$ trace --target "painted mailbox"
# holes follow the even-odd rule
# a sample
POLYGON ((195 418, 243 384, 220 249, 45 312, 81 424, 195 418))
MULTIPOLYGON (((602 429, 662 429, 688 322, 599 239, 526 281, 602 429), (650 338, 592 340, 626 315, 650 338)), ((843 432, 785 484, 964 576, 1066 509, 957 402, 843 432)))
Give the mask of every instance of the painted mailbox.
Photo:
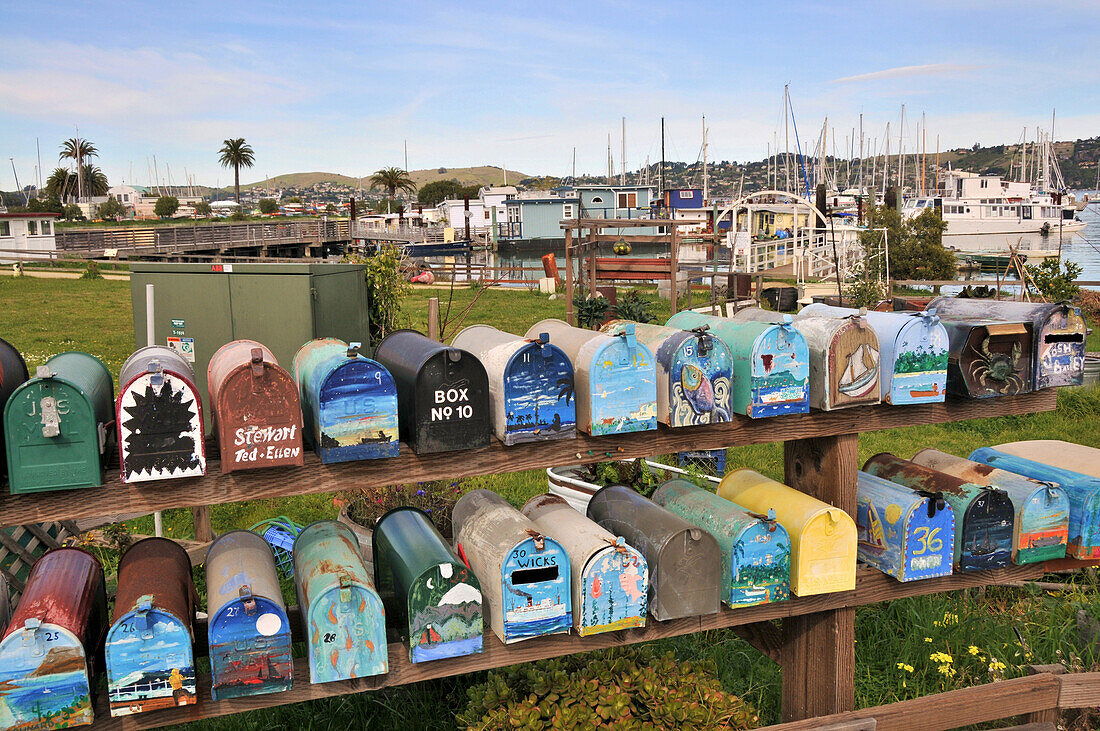
POLYGON ((1020 565, 1065 557, 1069 532, 1070 503, 1066 490, 1052 482, 1039 482, 1005 470, 932 449, 924 449, 913 456, 913 462, 979 485, 987 485, 1005 491, 1012 503, 1014 514, 1012 553, 1013 563, 1020 565))
POLYGON ((858 555, 859 560, 903 582, 950 575, 952 571, 955 524, 954 511, 941 493, 918 492, 904 485, 861 471, 858 475, 857 515, 858 555))
POLYGON ((483 648, 483 612, 481 588, 477 577, 454 553, 426 514, 414 507, 401 507, 387 512, 375 524, 372 537, 374 566, 379 589, 391 607, 391 624, 399 623, 402 634, 407 634, 410 662, 421 662, 479 653, 483 648))
MULTIPOLYGON (((29 375, 25 361, 19 352, 8 342, 0 338, 0 417, 3 413, 3 407, 17 387, 29 380, 29 375)), ((0 482, 7 478, 6 462, 6 449, 0 448, 0 482)), ((0 447, 4 444, 5 420, 0 418, 0 447)))
POLYGON ((293 547, 294 578, 306 641, 310 672, 310 682, 315 684, 385 674, 388 669, 388 653, 383 605, 364 563, 357 538, 349 525, 326 519, 307 526, 296 538, 293 547))
POLYGON ((649 612, 660 621, 718 613, 720 606, 724 582, 721 575, 722 561, 719 545, 711 534, 625 486, 608 485, 595 492, 588 505, 586 516, 616 536, 621 536, 644 556, 649 570, 649 612))
POLYGON ((148 346, 135 351, 122 366, 119 379, 120 389, 115 405, 115 410, 122 481, 128 483, 205 475, 206 470, 205 440, 201 398, 195 385, 195 375, 190 363, 175 350, 162 346, 148 346))
POLYGON ((303 466, 302 432, 302 414, 297 388, 291 376, 279 366, 270 350, 255 340, 235 340, 219 348, 210 359, 207 374, 213 423, 221 454, 222 473, 276 466, 303 466))
POLYGON ((547 634, 568 633, 572 623, 571 572, 569 555, 558 541, 542 534, 533 522, 492 491, 479 489, 463 495, 455 505, 452 515, 457 553, 480 580, 482 594, 487 605, 492 629, 502 642, 511 643, 547 634))
POLYGON ((1058 468, 1079 473, 1100 479, 1100 449, 1058 440, 1026 440, 997 445, 993 447, 1000 452, 1047 464, 1057 463, 1058 468))
POLYGON ((7 580, 3 575, 0 575, 0 637, 2 637, 7 627, 11 614, 11 600, 10 591, 7 580))
POLYGON ((398 403, 394 379, 382 365, 360 354, 359 343, 348 344, 336 339, 326 338, 309 341, 298 350, 294 358, 294 377, 298 386, 303 412, 306 443, 311 444, 323 464, 358 460, 394 457, 399 454, 398 403))
POLYGON ((711 334, 725 343, 730 350, 733 364, 732 377, 732 411, 755 419, 792 413, 807 413, 809 409, 809 352, 804 336, 794 328, 789 314, 778 324, 733 320, 685 310, 672 316, 666 324, 670 327, 688 329, 706 326, 711 334))
POLYGON ((950 394, 972 398, 984 398, 1025 393, 1034 389, 1032 357, 1033 340, 1030 323, 1018 322, 998 322, 987 317, 975 318, 955 315, 941 305, 939 310, 941 321, 949 334, 948 390, 950 394))
POLYGON ((690 332, 670 327, 613 320, 603 326, 602 331, 614 335, 628 324, 634 325, 636 339, 650 348, 656 354, 657 374, 657 420, 672 427, 681 427, 729 421, 731 417, 731 399, 732 357, 725 343, 706 331, 706 325, 690 332))
POLYGON ((96 486, 101 484, 109 436, 114 434, 113 377, 100 360, 86 353, 66 352, 52 357, 36 370, 36 376, 16 387, 4 407, 3 413, 10 491, 14 494, 96 486))
POLYGON ((538 526, 540 531, 558 541, 570 556, 573 622, 578 634, 584 636, 615 630, 644 626, 647 612, 648 570, 644 556, 626 543, 624 539, 609 532, 573 508, 559 495, 543 494, 530 499, 520 510, 538 526))
MULTIPOLYGON (((940 402, 945 401, 948 358, 948 335, 934 308, 918 312, 885 312, 867 311, 863 313, 876 334, 880 348, 880 382, 882 401, 895 405, 940 402)), ((798 314, 808 316, 842 318, 862 314, 859 310, 811 303, 798 314)))
POLYGON ((576 407, 577 429, 595 436, 657 429, 657 392, 655 359, 650 349, 636 339, 630 324, 625 325, 614 337, 571 326, 562 320, 546 319, 537 323, 527 331, 526 338, 536 338, 546 332, 554 345, 562 349, 572 362, 575 371, 574 394, 576 407))
POLYGON ((752 469, 740 469, 729 473, 722 479, 717 491, 719 496, 755 513, 764 514, 773 509, 779 522, 790 534, 791 590, 797 597, 855 589, 857 534, 854 520, 843 511, 793 488, 766 477, 752 469))
POLYGON ((413 330, 400 330, 389 333, 377 346, 375 357, 393 376, 397 387, 400 435, 415 453, 422 454, 479 448, 489 445, 491 430, 489 411, 489 386, 485 369, 478 359, 466 351, 438 343, 413 330))
POLYGON ((452 341, 453 346, 470 352, 481 361, 488 374, 491 421, 495 435, 505 445, 575 437, 576 423, 576 402, 574 398, 574 369, 569 357, 551 342, 546 332, 530 339, 504 332, 488 325, 472 325, 461 330, 452 341))
POLYGON ((208 641, 212 680, 212 693, 215 700, 286 691, 292 686, 291 633, 271 548, 261 537, 249 531, 235 530, 224 534, 212 543, 205 557, 207 591, 208 641))
POLYGON ((875 476, 895 482, 920 492, 942 495, 951 507, 955 517, 953 556, 955 570, 972 571, 1006 567, 1010 564, 1013 539, 1014 515, 1011 501, 1004 491, 984 485, 974 484, 887 453, 881 453, 871 457, 864 465, 863 470, 875 476))
POLYGON ((197 695, 195 667, 193 655, 193 621, 197 596, 192 580, 192 565, 187 553, 180 545, 168 539, 152 537, 133 543, 123 555, 118 565, 118 584, 111 624, 105 643, 108 699, 112 718, 195 703, 197 695))
POLYGON ((103 638, 107 614, 103 569, 95 556, 77 548, 60 548, 45 553, 36 561, 27 579, 21 599, 0 642, 0 728, 22 731, 41 731, 87 725, 93 722, 90 675, 103 638))
POLYGON ((684 479, 674 478, 663 483, 653 494, 653 501, 710 533, 718 542, 721 550, 722 588, 723 601, 731 607, 753 606, 788 599, 791 560, 789 535, 784 527, 778 523, 772 510, 765 514, 750 513, 729 501, 684 479))

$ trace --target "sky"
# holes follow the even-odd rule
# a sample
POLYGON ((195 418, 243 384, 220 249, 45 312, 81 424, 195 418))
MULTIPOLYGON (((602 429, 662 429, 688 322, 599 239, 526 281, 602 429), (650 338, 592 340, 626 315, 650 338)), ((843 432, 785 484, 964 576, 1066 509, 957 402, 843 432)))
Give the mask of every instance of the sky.
MULTIPOLYGON (((907 105, 906 146, 913 150, 914 122, 925 112, 930 152, 938 134, 943 148, 1017 142, 1026 126, 1048 128, 1055 109, 1057 139, 1100 135, 1100 66, 1094 49, 1100 28, 1100 3, 1087 1, 927 0, 917 3, 815 1, 655 3, 602 0, 583 2, 314 2, 282 6, 249 2, 29 3, 0 0, 0 157, 13 157, 22 184, 34 181, 38 142, 46 175, 55 167, 60 142, 79 133, 99 147, 98 164, 112 182, 149 183, 155 154, 162 180, 226 186, 233 174, 217 165, 217 151, 226 137, 245 137, 256 151, 256 166, 242 172, 242 183, 298 171, 331 171, 359 177, 385 166, 403 166, 406 140, 409 169, 491 164, 530 174, 568 175, 575 146, 577 173, 606 174, 608 135, 619 167, 622 117, 626 118, 626 167, 660 159, 660 119, 666 117, 666 158, 691 162, 699 157, 703 115, 707 115, 710 160, 762 160, 776 132, 783 146, 783 85, 788 84, 802 150, 809 152, 828 116, 830 143, 842 157, 862 112, 867 151, 891 121, 891 150, 896 153, 900 106, 907 105)), ((15 189, 11 163, 0 165, 0 189, 15 189)))

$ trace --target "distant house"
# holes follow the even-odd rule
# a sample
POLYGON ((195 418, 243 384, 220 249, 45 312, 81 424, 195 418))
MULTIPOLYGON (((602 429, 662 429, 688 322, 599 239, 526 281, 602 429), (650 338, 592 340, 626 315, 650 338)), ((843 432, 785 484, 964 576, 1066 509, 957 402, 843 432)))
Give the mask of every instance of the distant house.
POLYGON ((656 208, 660 211, 672 211, 682 209, 696 209, 704 207, 703 189, 686 188, 682 189, 668 189, 657 199, 656 208))
POLYGON ((109 196, 114 198, 125 207, 134 208, 141 198, 149 196, 149 189, 143 186, 129 185, 123 184, 110 187, 108 193, 109 196))
MULTIPOLYGON (((506 213, 506 202, 519 194, 515 186, 485 186, 480 189, 477 199, 470 199, 468 208, 471 233, 482 233, 488 231, 494 224, 504 220, 506 213)), ((443 201, 437 206, 438 218, 454 229, 465 229, 467 208, 465 200, 448 199, 443 201)))
POLYGON ((54 232, 57 214, 48 212, 36 212, 32 213, 0 213, 0 262, 9 263, 17 259, 26 258, 49 257, 44 253, 56 251, 54 232))
POLYGON ((539 191, 526 192, 506 202, 506 213, 497 223, 497 238, 501 241, 532 241, 561 240, 564 236, 561 226, 562 219, 573 219, 578 217, 580 199, 568 187, 547 192, 539 191))
POLYGON ((652 215, 651 210, 655 195, 655 187, 646 185, 601 185, 596 184, 575 186, 573 190, 579 198, 582 211, 581 218, 648 218, 652 215))

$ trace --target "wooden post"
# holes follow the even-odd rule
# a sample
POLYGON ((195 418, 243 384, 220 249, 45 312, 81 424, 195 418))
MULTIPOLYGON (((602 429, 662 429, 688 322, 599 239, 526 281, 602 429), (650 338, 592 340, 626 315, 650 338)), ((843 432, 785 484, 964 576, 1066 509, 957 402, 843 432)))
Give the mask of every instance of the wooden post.
POLYGON ((596 258, 598 247, 598 243, 597 238, 599 229, 589 229, 589 233, 587 239, 585 249, 588 255, 588 262, 589 272, 587 296, 592 297, 596 295, 597 279, 597 267, 596 258))
POLYGON ((439 303, 439 297, 433 297, 428 299, 428 322, 427 326, 429 338, 436 341, 440 340, 439 303))
POLYGON ((763 276, 758 274, 755 278, 756 294, 756 301, 758 306, 762 303, 763 299, 763 276))
MULTIPOLYGON (((670 225, 670 290, 671 312, 674 316, 678 310, 678 252, 677 229, 676 225, 670 225)), ((690 281, 689 283, 689 293, 690 291, 690 281)))
MULTIPOLYGON (((1031 712, 1023 716, 1023 722, 1027 724, 1035 724, 1046 723, 1057 724, 1060 718, 1060 708, 1054 706, 1054 708, 1031 712)), ((1066 670, 1065 666, 1058 664, 1050 665, 1029 665, 1026 669, 1027 675, 1036 675, 1046 673, 1050 673, 1054 675, 1061 675, 1065 674, 1066 670)))
POLYGON ((565 295, 566 297, 566 320, 571 326, 574 325, 573 292, 573 269, 572 252, 573 228, 566 228, 565 233, 565 263, 566 285, 565 295))
POLYGON ((209 506, 197 506, 191 508, 193 520, 194 532, 196 541, 205 542, 210 542, 214 540, 214 536, 210 520, 210 510, 209 506))

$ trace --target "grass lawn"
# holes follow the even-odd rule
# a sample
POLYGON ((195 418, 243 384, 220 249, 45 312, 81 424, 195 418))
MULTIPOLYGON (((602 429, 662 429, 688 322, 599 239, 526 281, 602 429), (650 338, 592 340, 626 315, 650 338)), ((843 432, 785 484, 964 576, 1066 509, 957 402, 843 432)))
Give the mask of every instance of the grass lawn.
MULTIPOLYGON (((1024 674, 1024 665, 1064 662, 1089 668, 1100 662, 1100 651, 1078 638, 1075 627, 1078 608, 1100 618, 1100 587, 1092 571, 1074 577, 1067 593, 1000 587, 918 598, 862 608, 857 613, 856 704, 869 706, 1024 674), (951 655, 951 663, 936 662, 929 657, 936 652, 951 655)), ((76 349, 94 353, 116 374, 134 346, 129 283, 99 280, 0 279, 0 335, 23 352, 32 371, 57 351, 76 349)), ((311 728, 363 728, 454 727, 452 715, 466 705, 466 689, 486 676, 478 673, 468 676, 254 712, 192 725, 197 728, 244 729, 299 725, 311 728)), ((927 446, 962 455, 991 443, 1032 438, 1057 438, 1100 447, 1100 390, 1062 390, 1056 412, 867 433, 860 441, 860 460, 885 450, 907 457, 927 446)), ((776 666, 728 631, 714 631, 658 642, 684 659, 714 659, 726 689, 745 696, 760 709, 762 723, 779 720, 779 672, 776 666)), ((445 332, 452 336, 462 325, 486 322, 519 334, 544 317, 564 317, 565 301, 522 291, 476 290, 456 287, 445 332)), ((218 532, 249 526, 264 518, 282 514, 303 523, 336 515, 330 494, 213 506, 213 527, 218 532)), ((546 489, 545 474, 535 471, 472 478, 467 485, 496 489, 516 504, 546 489)), ((775 478, 782 478, 781 443, 729 449, 729 467, 749 466, 775 478)), ((416 289, 404 300, 402 325, 424 329, 429 297, 438 296, 446 317, 448 289, 416 289)), ((167 511, 165 523, 169 536, 191 537, 190 514, 185 510, 167 511)), ((152 533, 151 517, 128 523, 131 533, 152 533)), ((1100 350, 1100 334, 1092 334, 1089 350, 1100 350)), ((668 305, 661 302, 659 317, 667 317, 668 305)))

